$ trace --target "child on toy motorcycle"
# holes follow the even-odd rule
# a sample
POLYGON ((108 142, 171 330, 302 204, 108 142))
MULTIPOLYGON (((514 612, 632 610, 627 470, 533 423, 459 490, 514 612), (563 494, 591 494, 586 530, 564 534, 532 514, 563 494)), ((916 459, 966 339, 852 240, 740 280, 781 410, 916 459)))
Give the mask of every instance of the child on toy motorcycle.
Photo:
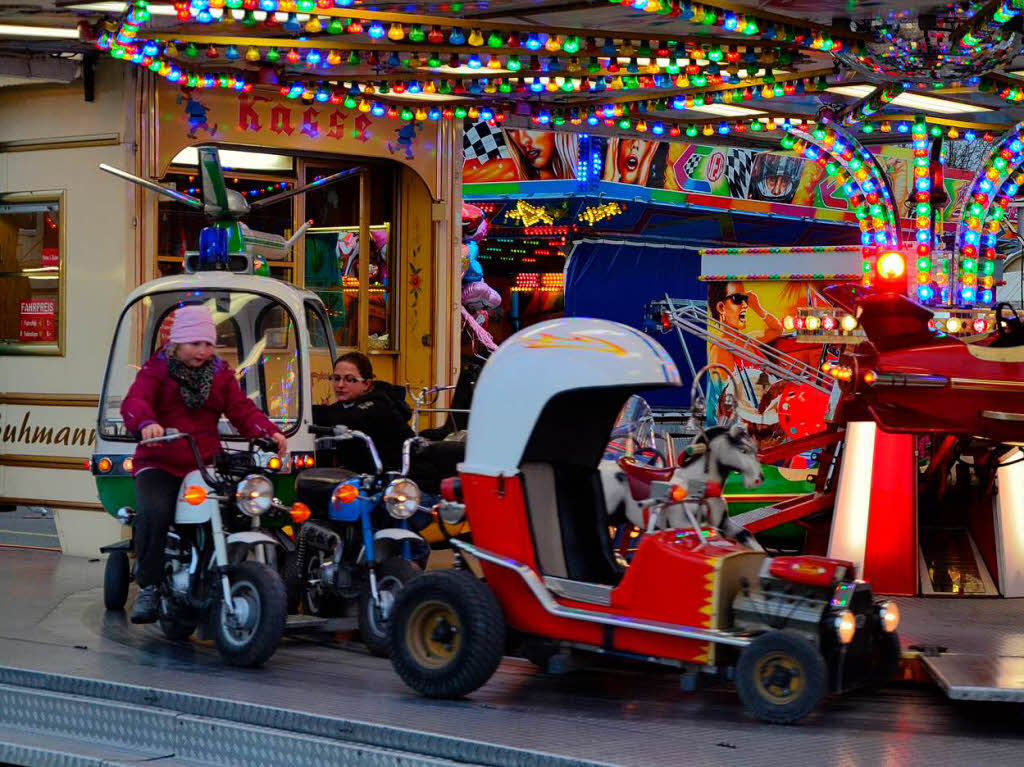
MULTIPOLYGON (((126 428, 146 440, 162 436, 168 427, 194 435, 204 462, 210 460, 221 448, 218 426, 222 413, 246 438, 267 437, 274 441, 282 458, 287 450, 287 439, 242 391, 232 368, 215 355, 216 331, 210 311, 203 305, 186 305, 175 310, 169 344, 151 357, 141 368, 120 407, 126 428)), ((136 488, 137 514, 134 536, 139 592, 131 616, 132 623, 151 623, 157 621, 159 601, 158 588, 164 564, 165 539, 174 514, 182 478, 196 466, 189 443, 183 441, 137 446, 132 463, 136 488)))

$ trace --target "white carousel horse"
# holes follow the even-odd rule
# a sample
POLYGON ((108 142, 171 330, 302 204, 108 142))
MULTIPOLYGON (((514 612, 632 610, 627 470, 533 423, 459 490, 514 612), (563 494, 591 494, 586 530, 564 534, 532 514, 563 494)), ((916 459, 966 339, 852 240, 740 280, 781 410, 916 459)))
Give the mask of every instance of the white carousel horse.
MULTIPOLYGON (((726 537, 742 543, 756 550, 762 549, 751 533, 730 520, 727 504, 721 495, 726 479, 734 471, 741 474, 744 486, 749 489, 757 488, 764 480, 763 471, 757 457, 757 444, 742 425, 736 424, 729 427, 713 427, 698 435, 690 449, 692 456, 665 478, 673 484, 688 488, 703 484, 706 489, 704 500, 699 503, 689 501, 685 502, 698 521, 715 527, 726 537)), ((688 523, 682 504, 674 504, 665 508, 651 524, 643 500, 642 483, 633 482, 633 489, 627 472, 615 461, 602 461, 599 467, 607 508, 610 515, 621 513, 633 524, 644 530, 680 528, 688 523)))

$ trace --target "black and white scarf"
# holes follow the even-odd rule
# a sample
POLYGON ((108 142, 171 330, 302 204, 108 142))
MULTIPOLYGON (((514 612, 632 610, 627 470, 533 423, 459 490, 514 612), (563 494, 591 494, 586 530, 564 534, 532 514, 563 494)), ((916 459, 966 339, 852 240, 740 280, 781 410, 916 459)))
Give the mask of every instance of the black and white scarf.
POLYGON ((191 409, 198 409, 204 405, 210 393, 214 376, 214 362, 212 358, 197 368, 189 366, 175 357, 168 355, 168 370, 171 377, 179 384, 182 397, 186 406, 191 409))

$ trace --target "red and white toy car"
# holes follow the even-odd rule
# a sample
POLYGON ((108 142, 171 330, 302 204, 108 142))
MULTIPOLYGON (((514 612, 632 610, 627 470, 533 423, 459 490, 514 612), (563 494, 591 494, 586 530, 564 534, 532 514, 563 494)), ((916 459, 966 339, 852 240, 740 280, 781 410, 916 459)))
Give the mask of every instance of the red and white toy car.
MULTIPOLYGON (((813 556, 770 557, 727 538, 711 526, 696 524, 644 534, 628 569, 614 558, 598 466, 615 418, 629 396, 645 389, 680 386, 678 370, 666 352, 651 338, 629 327, 600 320, 565 318, 535 325, 510 337, 489 360, 475 388, 465 460, 459 467, 458 502, 443 503, 440 514, 451 523, 468 518, 474 543, 456 541, 461 568, 429 572, 409 584, 398 599, 392 622, 392 665, 410 687, 429 697, 458 698, 486 683, 511 643, 528 646, 531 659, 557 652, 598 652, 677 665, 683 673, 706 672, 733 678, 744 703, 758 718, 779 723, 795 722, 811 712, 825 694, 889 680, 899 659, 898 610, 892 602, 875 602, 869 583, 857 581, 852 564, 813 556), (464 562, 476 558, 486 579, 478 579, 464 562)), ((663 512, 688 493, 671 482, 672 468, 659 479, 646 474, 654 504, 663 512)))

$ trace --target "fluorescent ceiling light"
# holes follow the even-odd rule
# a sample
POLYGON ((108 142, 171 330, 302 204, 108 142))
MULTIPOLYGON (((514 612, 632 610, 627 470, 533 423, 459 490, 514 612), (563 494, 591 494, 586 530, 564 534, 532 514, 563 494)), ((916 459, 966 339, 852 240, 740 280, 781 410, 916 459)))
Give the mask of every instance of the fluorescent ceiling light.
POLYGON ((764 110, 755 110, 731 105, 721 104, 710 104, 708 105, 688 107, 685 109, 708 113, 726 117, 743 117, 764 114, 764 110))
MULTIPOLYGON (((896 106, 945 114, 961 114, 996 111, 991 108, 978 105, 969 105, 940 98, 913 93, 903 92, 889 103, 896 106)), ((868 85, 848 85, 828 87, 827 91, 857 98, 863 98, 875 90, 874 86, 868 85)))
MULTIPOLYGON (((125 11, 127 3, 121 2, 94 2, 92 3, 83 3, 71 5, 66 7, 73 10, 92 11, 117 14, 121 14, 125 11)), ((151 16, 176 16, 177 12, 171 4, 166 5, 152 4, 147 8, 151 16)))
POLYGON ((435 93, 433 94, 422 93, 416 94, 411 94, 407 92, 400 94, 391 92, 387 94, 387 98, 391 100, 402 101, 450 102, 455 101, 461 101, 465 99, 460 96, 440 94, 435 93))
POLYGON ((464 65, 457 67, 446 66, 434 67, 421 66, 418 69, 439 74, 453 74, 451 75, 465 74, 498 75, 511 74, 512 70, 503 68, 495 69, 485 66, 474 68, 464 65))
MULTIPOLYGON (((291 171, 293 167, 291 156, 221 149, 219 153, 222 167, 231 170, 283 171, 291 171)), ((198 150, 194 147, 188 147, 179 152, 172 160, 172 165, 197 166, 198 162, 198 150)))
POLYGON ((49 38, 78 39, 79 35, 76 28, 13 25, 5 24, 0 24, 0 38, 7 37, 30 37, 49 38))

